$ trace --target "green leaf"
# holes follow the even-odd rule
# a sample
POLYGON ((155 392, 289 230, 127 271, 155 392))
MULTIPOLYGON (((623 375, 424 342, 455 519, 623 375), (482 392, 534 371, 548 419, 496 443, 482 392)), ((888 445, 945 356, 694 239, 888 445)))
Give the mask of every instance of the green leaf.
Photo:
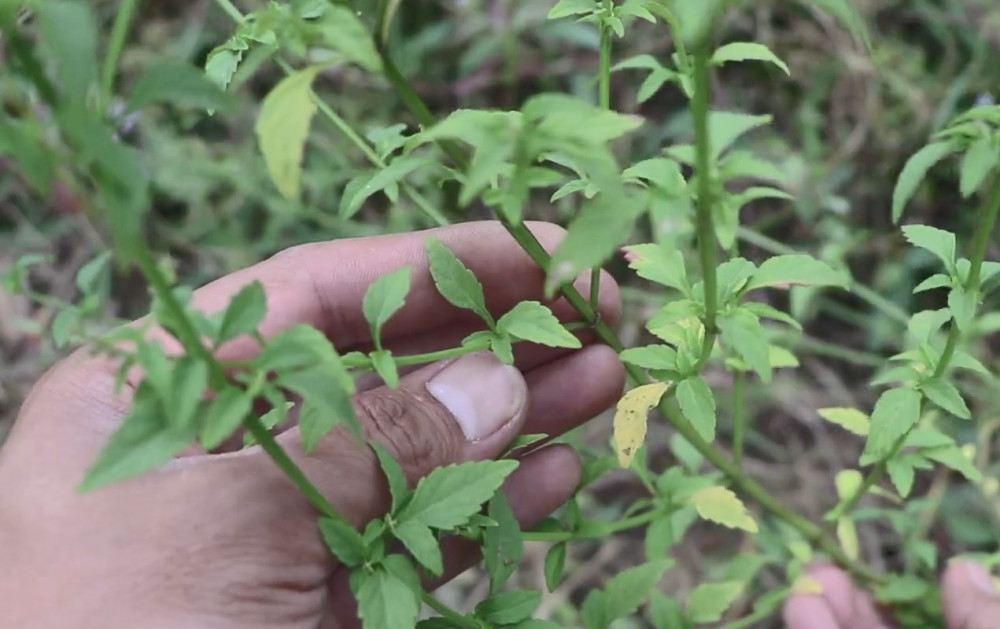
POLYGON ((401 466, 385 448, 379 444, 372 441, 370 445, 376 455, 389 487, 392 501, 391 512, 396 513, 402 505, 406 497, 410 494, 409 485, 401 466))
POLYGON ((243 58, 244 50, 248 45, 241 43, 237 38, 213 50, 206 59, 205 68, 205 75, 209 80, 223 90, 229 86, 233 79, 243 58))
POLYGON ((220 344, 238 337, 251 334, 257 331, 266 314, 267 308, 267 301, 263 286, 259 281, 255 281, 243 287, 229 302, 220 324, 217 339, 220 344))
POLYGON ((921 450, 921 454, 926 457, 962 474, 967 480, 973 483, 978 484, 982 482, 983 478, 982 474, 963 449, 954 444, 921 450))
POLYGON ((675 599, 670 598, 659 592, 654 592, 650 604, 649 610, 650 620, 656 629, 690 629, 690 625, 679 603, 675 599))
POLYGON ((673 561, 669 559, 662 559, 634 567, 619 573, 608 582, 604 590, 603 627, 607 627, 614 621, 635 613, 661 579, 663 575, 672 565, 673 561))
POLYGON ((903 498, 908 497, 912 489, 915 478, 915 472, 914 468, 909 461, 909 457, 905 457, 898 459, 891 459, 886 462, 886 469, 892 482, 898 493, 903 498))
POLYGON ((756 265, 740 256, 724 262, 717 267, 717 295, 719 302, 726 303, 733 297, 740 293, 756 270, 756 265))
POLYGON ((658 244, 631 245, 627 249, 628 253, 629 265, 636 273, 640 277, 677 290, 686 295, 690 294, 690 287, 687 277, 683 254, 677 249, 669 250, 658 244))
POLYGON ((475 609, 476 616, 496 625, 509 625, 523 621, 531 617, 541 600, 541 592, 535 591, 518 590, 504 593, 495 594, 478 604, 475 609))
MULTIPOLYGON (((710 147, 713 153, 713 159, 717 159, 720 155, 732 146, 739 138, 753 130, 771 123, 772 117, 768 115, 761 116, 730 112, 714 111, 709 114, 710 147)), ((705 0, 696 0, 700 2, 705 0)))
POLYGON ((700 517, 730 528, 741 529, 753 533, 758 532, 758 526, 741 501, 732 491, 723 487, 715 486, 696 491, 689 499, 689 503, 695 507, 700 517))
POLYGON ((399 384, 399 375, 397 366, 391 352, 387 350, 379 350, 371 353, 370 356, 374 370, 384 382, 388 386, 392 389, 398 388, 399 384))
POLYGON ((129 98, 129 110, 139 111, 153 104, 170 104, 175 106, 211 110, 227 110, 231 104, 230 97, 194 66, 178 61, 164 61, 147 67, 134 85, 129 98))
POLYGON ((594 0, 560 0, 549 12, 547 18, 551 20, 577 15, 594 13, 598 7, 594 0))
POLYGON ((766 382, 771 381, 772 373, 769 345, 758 318, 746 309, 737 309, 719 318, 718 322, 723 342, 732 349, 749 364, 752 369, 766 382))
POLYGON ((411 629, 416 625, 420 608, 418 595, 407 581, 381 567, 369 574, 363 571, 355 571, 353 575, 359 575, 360 583, 356 590, 356 597, 358 604, 358 616, 363 622, 364 629, 411 629))
POLYGON ((263 100, 255 127, 260 149, 272 178, 279 191, 288 199, 297 199, 300 193, 303 155, 310 125, 317 108, 312 91, 312 84, 321 67, 312 66, 289 75, 281 81, 263 100))
POLYGON ((890 454, 896 441, 908 433, 920 419, 920 404, 921 396, 918 391, 907 388, 894 388, 882 394, 876 404, 872 414, 865 454, 881 460, 890 454))
POLYGON ((455 307, 474 311, 493 328, 493 319, 486 307, 482 285, 469 269, 458 259, 452 251, 436 239, 427 238, 427 252, 431 273, 440 294, 455 307))
POLYGON ((976 292, 970 292, 961 287, 956 287, 951 290, 948 299, 948 306, 953 318, 955 324, 960 330, 964 332, 970 329, 975 318, 978 300, 976 292))
POLYGON ((743 303, 744 308, 761 318, 766 318, 784 323, 798 330, 802 330, 802 325, 790 315, 762 302, 751 302, 743 303))
POLYGON ((950 272, 954 273, 956 261, 956 239, 953 233, 926 225, 909 225, 902 228, 905 238, 913 245, 927 250, 939 258, 950 272))
POLYGON ((413 520, 430 527, 447 530, 462 524, 479 509, 484 502, 488 501, 517 466, 517 461, 486 461, 452 465, 436 469, 419 483, 410 502, 398 515, 398 522, 413 520))
POLYGON ((318 30, 322 37, 322 43, 343 55, 346 60, 354 63, 371 72, 381 73, 382 69, 381 58, 367 27, 359 18, 357 13, 348 6, 327 4, 318 25, 318 30))
POLYGON ((941 288, 952 288, 953 280, 949 275, 941 274, 936 274, 929 277, 916 286, 912 292, 915 294, 929 290, 941 288))
POLYGON ((416 560, 426 568, 434 576, 440 576, 443 571, 443 560, 438 541, 433 534, 430 528, 413 519, 400 522, 393 530, 395 537, 404 544, 416 560))
POLYGON ((500 318, 497 324, 497 331, 502 334, 506 334, 521 340, 553 347, 578 348, 582 346, 580 340, 567 330, 558 320, 549 308, 536 301, 522 301, 500 318))
POLYGON ((555 590, 561 581, 564 570, 567 550, 567 545, 564 541, 553 545, 547 553, 544 562, 544 573, 546 586, 550 592, 555 590))
POLYGON ((787 178, 786 173, 776 165, 757 156, 753 153, 748 151, 733 151, 720 163, 720 173, 723 180, 728 180, 738 178, 753 179, 778 183, 784 183, 787 178))
POLYGON ((344 520, 324 517, 319 519, 319 528, 325 544, 339 561, 347 567, 356 567, 362 564, 367 558, 367 549, 360 533, 344 520))
POLYGON ((343 369, 342 365, 333 368, 318 366, 298 371, 282 373, 275 381, 276 385, 294 392, 303 399, 302 409, 299 420, 299 429, 303 447, 307 454, 311 453, 321 439, 338 425, 344 425, 353 429, 357 435, 359 429, 351 401, 351 391, 337 385, 338 376, 331 372, 343 369))
POLYGON ((78 492, 89 492, 111 484, 133 478, 166 464, 192 444, 197 432, 197 427, 194 423, 183 427, 173 427, 168 423, 160 402, 152 388, 144 383, 140 385, 135 397, 133 408, 122 424, 112 435, 94 463, 88 470, 78 492))
POLYGON ((406 156, 395 159, 385 167, 359 175, 346 186, 340 202, 339 213, 341 218, 348 219, 354 216, 361 208, 367 200, 380 191, 385 191, 402 182, 415 171, 423 167, 427 167, 433 164, 429 159, 419 156, 406 156))
POLYGON ((851 408, 826 408, 818 410, 819 415, 825 420, 840 426, 852 433, 861 436, 865 436, 869 435, 870 423, 869 417, 864 413, 858 410, 851 408))
POLYGON ((956 151, 956 146, 950 142, 941 142, 927 145, 909 159, 900 175, 895 188, 893 196, 892 216, 893 222, 898 222, 901 217, 906 206, 932 167, 956 151))
POLYGON ((196 422, 198 409, 208 388, 208 366, 204 361, 191 357, 186 356, 174 362, 169 398, 163 400, 169 423, 176 428, 182 429, 196 422))
POLYGON ((483 532, 483 543, 482 552, 487 573, 490 578, 490 593, 495 595, 518 569, 523 554, 523 537, 519 523, 505 495, 501 492, 497 492, 490 501, 488 509, 489 517, 496 522, 498 526, 485 528, 483 532))
POLYGON ((201 432, 200 441, 202 446, 206 451, 210 451, 218 447, 227 439, 233 435, 252 410, 253 396, 246 391, 233 387, 227 387, 209 404, 201 432))
POLYGON ((847 284, 843 275, 825 263, 807 255, 784 255, 771 258, 762 263, 746 286, 747 291, 753 290, 765 287, 792 284, 811 286, 832 286, 846 288, 847 284))
POLYGON ((694 623, 709 623, 719 621, 743 590, 744 584, 738 580, 718 583, 707 583, 699 585, 690 596, 688 600, 688 615, 694 623))
POLYGON ((369 286, 364 297, 362 307, 363 313, 372 329, 372 337, 377 347, 381 347, 381 335, 382 329, 392 316, 402 308, 410 289, 410 280, 411 270, 408 266, 379 277, 369 286))
POLYGON ((790 75, 790 71, 786 63, 782 60, 765 45, 751 42, 734 42, 722 46, 716 50, 711 59, 712 64, 721 66, 728 62, 741 61, 760 61, 773 64, 780 68, 786 75, 790 75))
POLYGON ((677 371, 677 352, 671 347, 664 345, 652 345, 649 346, 624 350, 620 355, 621 360, 645 369, 677 371))
POLYGON ((682 380, 677 386, 676 396, 681 409, 684 415, 703 439, 709 442, 714 441, 716 429, 716 403, 711 390, 705 381, 699 375, 682 380))
POLYGON ((976 141, 969 147, 962 160, 960 172, 960 189, 962 196, 967 198, 973 195, 980 189, 987 178, 1000 162, 1000 152, 997 148, 992 137, 987 136, 976 141))
POLYGON ((886 584, 876 588, 875 592, 879 601, 887 603, 900 603, 916 601, 926 596, 934 586, 928 581, 912 575, 903 575, 894 577, 886 584))
POLYGON ((87 2, 59 0, 47 0, 43 2, 33 3, 32 7, 37 16, 40 35, 54 63, 62 89, 74 100, 83 101, 97 78, 98 27, 93 11, 87 2))
POLYGON ((971 413, 957 388, 949 382, 940 378, 931 378, 921 384, 921 390, 929 400, 949 413, 963 419, 971 419, 971 413))

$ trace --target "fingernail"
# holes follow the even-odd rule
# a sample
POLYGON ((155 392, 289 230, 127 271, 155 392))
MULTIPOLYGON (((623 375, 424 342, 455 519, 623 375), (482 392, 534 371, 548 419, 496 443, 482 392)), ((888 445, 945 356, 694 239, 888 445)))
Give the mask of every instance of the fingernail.
POLYGON ((520 415, 526 399, 526 384, 518 369, 503 364, 491 353, 483 352, 465 356, 453 362, 431 379, 426 386, 429 393, 451 412, 469 441, 479 441, 491 435, 520 415))
POLYGON ((994 597, 998 596, 997 586, 989 572, 981 566, 975 563, 966 561, 962 563, 961 568, 968 583, 972 586, 984 593, 994 597))

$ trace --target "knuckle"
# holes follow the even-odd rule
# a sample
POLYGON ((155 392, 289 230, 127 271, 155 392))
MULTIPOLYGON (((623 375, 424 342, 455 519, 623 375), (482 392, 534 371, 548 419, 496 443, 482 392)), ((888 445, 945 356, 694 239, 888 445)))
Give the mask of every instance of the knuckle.
POLYGON ((411 391, 400 389, 360 395, 355 398, 355 410, 366 436, 389 450, 411 480, 424 476, 437 466, 456 460, 460 453, 463 441, 458 426, 446 411, 411 391))

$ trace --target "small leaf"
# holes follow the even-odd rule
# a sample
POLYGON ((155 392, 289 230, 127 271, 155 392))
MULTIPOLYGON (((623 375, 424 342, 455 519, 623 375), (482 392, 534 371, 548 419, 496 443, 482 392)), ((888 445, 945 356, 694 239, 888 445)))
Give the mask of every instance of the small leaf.
POLYGON ((915 246, 925 249, 940 258, 949 272, 954 272, 956 261, 956 239, 953 233, 926 225, 909 225, 902 227, 903 234, 909 242, 915 246))
POLYGON ((536 301, 522 301, 498 320, 496 329, 499 333, 509 335, 517 339, 552 347, 581 348, 581 342, 561 324, 549 308, 536 301))
POLYGON ((553 20, 580 14, 589 14, 595 12, 597 8, 597 4, 592 0, 560 0, 548 13, 547 18, 553 20))
POLYGON ((722 46, 716 50, 711 59, 712 64, 723 65, 728 62, 741 61, 761 61, 773 64, 780 68, 786 75, 790 75, 790 71, 786 63, 782 60, 765 45, 751 42, 734 42, 722 46))
POLYGON ((358 616, 363 622, 364 629, 411 629, 416 625, 420 608, 418 595, 407 581, 381 567, 369 574, 363 571, 356 571, 351 576, 358 575, 360 583, 356 589, 355 594, 358 604, 358 616))
POLYGON ((390 351, 386 350, 379 350, 371 353, 370 357, 374 370, 387 386, 392 389, 398 388, 399 384, 399 375, 396 363, 390 351))
POLYGON ((699 490, 689 498, 689 503, 694 506, 701 517, 729 528, 740 529, 753 533, 758 532, 758 526, 747 510, 745 506, 735 494, 727 488, 717 486, 699 490))
POLYGON ((554 591, 561 581, 565 565, 567 549, 566 543, 562 542, 553 545, 546 555, 544 563, 544 571, 546 586, 550 592, 554 591))
POLYGON ((748 282, 745 290, 749 291, 765 287, 792 284, 811 286, 830 286, 846 288, 846 283, 843 275, 824 263, 810 256, 804 255, 783 255, 771 258, 763 262, 748 282))
POLYGON ((541 592, 537 591, 517 590, 509 592, 495 594, 478 604, 475 609, 476 616, 488 622, 506 626, 529 619, 541 601, 541 592))
POLYGON ((677 352, 671 347, 664 345, 652 345, 649 346, 624 350, 620 355, 621 360, 645 369, 677 371, 677 352))
POLYGON ((932 402, 949 413, 963 419, 971 419, 971 413, 957 388, 949 382, 940 378, 932 378, 922 383, 920 388, 926 397, 932 402))
POLYGON ((247 392, 234 387, 226 387, 209 405, 204 421, 200 439, 202 447, 207 451, 213 450, 221 445, 227 439, 234 434, 251 412, 253 400, 252 396, 247 392))
POLYGON ((941 288, 948 288, 952 287, 953 281, 950 276, 943 274, 936 274, 929 277, 914 288, 913 293, 915 294, 929 290, 941 288))
POLYGON ((960 172, 960 189, 962 196, 968 198, 977 192, 982 186, 988 176, 997 166, 1000 161, 1000 152, 995 145, 992 137, 987 136, 978 140, 971 145, 963 157, 960 172))
POLYGON ((481 505, 490 499, 497 490, 518 465, 516 461, 485 461, 446 466, 435 470, 418 484, 411 500, 398 515, 399 523, 414 520, 429 527, 447 530, 462 524, 480 509, 481 505))
POLYGON ((765 382, 770 382, 772 375, 772 370, 770 362, 770 347, 759 321, 755 315, 745 309, 736 309, 722 317, 718 321, 724 343, 736 351, 765 382))
MULTIPOLYGON (((721 111, 714 111, 709 113, 709 131, 711 138, 710 146, 713 153, 713 158, 717 158, 734 144, 739 138, 753 130, 771 123, 772 117, 768 115, 761 116, 721 111)), ((705 0, 696 0, 701 3, 705 0)))
POLYGON ((915 601, 924 597, 928 594, 933 586, 928 581, 912 575, 902 575, 892 578, 890 582, 876 588, 875 592, 879 601, 887 603, 901 603, 915 601))
POLYGON ((218 340, 220 344, 238 337, 255 333, 266 315, 267 301, 263 286, 258 280, 242 288, 232 299, 227 307, 218 331, 218 340))
POLYGON ((261 151, 271 175, 278 189, 286 198, 295 199, 300 195, 303 155, 310 125, 317 108, 312 92, 312 83, 321 68, 316 65, 294 73, 284 79, 267 95, 262 103, 255 128, 261 151))
POLYGON ((983 475, 973 462, 966 449, 951 444, 949 445, 921 450, 921 454, 926 457, 962 474, 967 480, 975 484, 983 482, 983 475))
POLYGON ((898 222, 901 217, 906 206, 929 171, 934 165, 955 152, 956 146, 949 142, 940 142, 926 146, 911 157, 906 164, 898 179, 893 196, 892 216, 893 222, 898 222))
POLYGON ((891 459, 886 462, 886 469, 889 475, 890 479, 900 496, 904 499, 908 497, 912 489, 915 478, 915 472, 914 468, 907 457, 900 459, 891 459))
POLYGON ((662 559, 634 567, 619 573, 608 582, 604 590, 604 610, 602 627, 607 627, 616 620, 634 613, 650 594, 651 590, 657 585, 665 572, 674 562, 669 559, 662 559))
POLYGON ((443 560, 438 541, 434 536, 430 528, 413 519, 400 522, 393 530, 395 537, 403 543, 416 560, 426 568, 432 576, 441 576, 443 569, 443 560))
POLYGON ((382 72, 382 62, 368 29, 359 18, 357 13, 349 7, 330 3, 325 5, 322 17, 318 22, 318 31, 322 37, 322 43, 341 54, 348 60, 371 72, 382 72))
POLYGON ((410 267, 405 267, 384 275, 374 281, 368 288, 364 297, 362 307, 363 313, 372 328, 373 338, 378 348, 381 346, 381 334, 382 328, 391 317, 402 308, 410 289, 410 267))
POLYGON ((660 245, 654 244, 629 245, 626 255, 629 261, 629 265, 640 277, 677 290, 686 295, 690 293, 690 286, 687 278, 683 254, 677 249, 669 250, 660 245))
POLYGON ((427 239, 427 252, 431 273, 440 294, 455 307, 474 311, 492 326, 493 320, 486 307, 482 285, 469 269, 458 259, 452 251, 436 239, 431 238, 427 239))
POLYGON ((638 450, 642 446, 646 436, 648 415, 651 410, 655 407, 672 384, 665 382, 645 385, 640 386, 630 391, 618 402, 614 419, 614 440, 620 466, 624 468, 629 467, 638 450))
POLYGON ((962 332, 966 331, 970 329, 975 318, 977 306, 977 293, 967 291, 961 287, 956 287, 949 293, 948 302, 948 306, 953 317, 954 323, 962 332))
POLYGON ((851 408, 825 408, 818 411, 819 415, 824 419, 840 426, 852 433, 861 436, 868 436, 870 421, 868 415, 858 410, 851 408))
POLYGON ((381 468, 388 484, 392 501, 391 510, 394 514, 399 509, 406 497, 410 494, 409 485, 401 466, 385 448, 372 440, 370 445, 377 457, 381 468))
POLYGON ((693 623, 709 623, 719 621, 743 590, 744 584, 738 580, 719 583, 707 583, 699 585, 690 596, 688 600, 688 615, 693 623))
POLYGON ((497 492, 490 501, 488 509, 488 516, 496 522, 498 526, 485 528, 483 532, 483 545, 482 552, 487 573, 490 578, 490 594, 496 594, 519 568, 523 550, 523 536, 518 522, 508 500, 503 492, 497 492))
POLYGON ((703 439, 709 442, 714 441, 716 428, 716 403, 711 390, 701 377, 696 376, 685 379, 678 384, 676 394, 678 402, 684 415, 703 439))
POLYGON ((896 441, 908 433, 919 420, 921 395, 915 390, 907 388, 896 388, 884 392, 877 402, 872 414, 865 454, 881 460, 890 454, 896 441))
POLYGON ((361 175, 346 186, 340 202, 339 211, 340 216, 345 219, 353 217, 362 207, 367 200, 380 191, 386 191, 392 187, 404 181, 406 177, 418 169, 429 166, 432 162, 421 156, 407 156, 395 159, 386 167, 361 175))
POLYGON ((367 559, 367 549, 360 533, 344 520, 324 517, 319 519, 319 526, 322 537, 326 545, 342 564, 349 567, 357 567, 367 559))

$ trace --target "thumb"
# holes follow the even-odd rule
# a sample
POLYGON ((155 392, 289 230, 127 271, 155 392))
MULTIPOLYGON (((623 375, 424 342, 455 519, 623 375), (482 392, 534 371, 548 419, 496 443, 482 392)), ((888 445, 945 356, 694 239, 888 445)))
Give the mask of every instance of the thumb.
MULTIPOLYGON (((400 465, 411 483, 444 465, 492 458, 500 454, 522 429, 528 394, 525 379, 516 368, 502 364, 492 353, 482 352, 428 366, 403 377, 398 388, 378 387, 355 396, 353 406, 365 437, 385 447, 400 465)), ((388 494, 375 457, 370 448, 363 448, 341 430, 330 433, 308 457, 300 450, 298 430, 293 430, 282 435, 282 439, 320 490, 352 521, 359 524, 382 514, 388 506, 388 494)))
POLYGON ((955 561, 948 566, 942 578, 942 602, 948 629, 995 629, 1000 621, 1000 597, 996 586, 989 572, 978 564, 968 561, 955 561))

